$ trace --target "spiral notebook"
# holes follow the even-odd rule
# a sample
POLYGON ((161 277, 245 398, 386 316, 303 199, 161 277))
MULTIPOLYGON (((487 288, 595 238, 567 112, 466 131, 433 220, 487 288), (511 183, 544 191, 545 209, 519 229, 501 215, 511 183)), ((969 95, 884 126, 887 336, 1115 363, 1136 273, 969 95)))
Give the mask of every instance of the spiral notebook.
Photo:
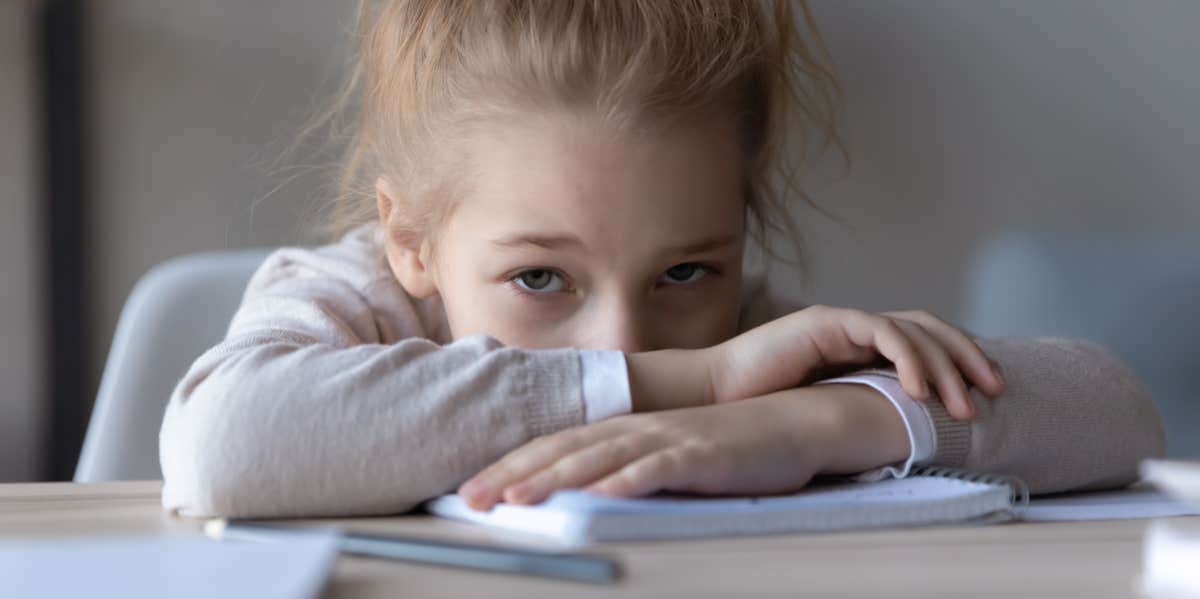
POLYGON ((424 504, 427 511, 435 515, 546 537, 572 546, 600 542, 810 532, 974 522, 989 523, 1017 518, 1028 503, 1028 491, 1018 479, 936 467, 917 467, 908 478, 866 482, 819 483, 793 495, 721 498, 668 495, 631 499, 603 497, 577 490, 558 491, 542 504, 530 506, 499 504, 488 512, 472 511, 458 495, 443 495, 424 504))

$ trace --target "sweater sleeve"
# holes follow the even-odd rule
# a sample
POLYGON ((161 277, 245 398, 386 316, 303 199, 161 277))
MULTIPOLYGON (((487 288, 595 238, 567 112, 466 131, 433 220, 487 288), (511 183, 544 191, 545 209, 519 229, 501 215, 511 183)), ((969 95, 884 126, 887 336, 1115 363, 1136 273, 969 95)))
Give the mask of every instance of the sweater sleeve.
MULTIPOLYGON (((1007 386, 1001 397, 991 398, 972 387, 969 393, 979 412, 974 420, 964 422, 953 419, 936 396, 921 403, 933 421, 937 443, 931 463, 973 471, 1019 476, 1034 494, 1116 488, 1138 481, 1138 465, 1141 460, 1165 455, 1164 426, 1150 395, 1137 378, 1111 351, 1094 343, 1077 339, 1013 337, 977 340, 984 352, 1001 366, 1007 386)), ((893 368, 863 371, 896 377, 893 368)))
MULTIPOLYGON (((971 387, 970 392, 979 414, 968 423, 953 419, 936 396, 921 403, 933 422, 937 448, 930 463, 981 472, 1015 475, 1025 481, 1033 494, 1114 488, 1139 480, 1137 467, 1141 460, 1165 455, 1164 425, 1148 392, 1135 375, 1109 349, 1085 340, 1049 337, 1014 337, 976 340, 985 353, 1000 365, 1007 383, 1004 395, 994 399, 971 387)), ((749 287, 750 293, 743 301, 743 330, 805 307, 773 295, 763 280, 749 287)), ((863 369, 852 374, 878 374, 897 378, 894 369, 863 369)))
MULTIPOLYGON (((330 274, 343 266, 337 256, 280 250, 255 275, 224 341, 198 358, 172 392, 160 431, 160 456, 164 480, 163 506, 189 516, 274 517, 387 514, 408 511, 418 502, 444 492, 529 439, 584 422, 579 351, 572 349, 525 350, 506 347, 486 335, 469 336, 445 345, 418 336, 382 343, 380 310, 374 309, 351 279, 330 274)), ((391 320, 415 321, 415 314, 391 320)), ((391 309, 409 311, 411 303, 391 309)))
POLYGON ((1162 457, 1165 453, 1164 425, 1148 392, 1135 375, 1108 349, 1088 341, 1055 337, 979 339, 980 347, 1001 366, 1007 385, 1004 395, 993 399, 972 388, 971 395, 978 409, 978 418, 966 423, 952 420, 939 401, 927 402, 938 437, 938 449, 933 462, 974 471, 1016 475, 1027 483, 1032 494, 1122 487, 1138 480, 1138 464, 1142 459, 1162 457))

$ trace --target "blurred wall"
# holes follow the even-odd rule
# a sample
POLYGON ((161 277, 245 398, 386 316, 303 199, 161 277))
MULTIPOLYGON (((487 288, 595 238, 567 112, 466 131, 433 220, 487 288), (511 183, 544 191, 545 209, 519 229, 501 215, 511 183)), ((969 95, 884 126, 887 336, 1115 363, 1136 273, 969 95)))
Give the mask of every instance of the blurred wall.
POLYGON ((806 292, 795 275, 780 274, 796 293, 824 303, 847 304, 875 310, 925 308, 954 319, 962 315, 961 294, 969 259, 982 243, 1005 230, 1031 227, 1122 235, 1200 231, 1200 170, 1195 167, 1200 151, 1200 35, 1200 3, 1159 0, 1132 3, 1119 0, 1012 0, 964 3, 953 0, 846 2, 819 0, 812 4, 849 93, 848 130, 854 160, 850 177, 813 185, 818 202, 847 219, 851 229, 804 211, 811 259, 811 286, 806 292))
MULTIPOLYGON (((779 268, 780 285, 803 299, 875 309, 928 308, 953 319, 961 313, 960 289, 969 256, 984 240, 1006 229, 1031 226, 1127 232, 1200 229, 1200 208, 1191 191, 1200 188, 1200 170, 1193 167, 1200 127, 1194 113, 1199 104, 1200 4, 1159 0, 1131 3, 1114 0, 1011 0, 963 3, 951 0, 850 2, 814 0, 813 4, 849 92, 848 135, 854 160, 849 178, 820 180, 810 187, 820 201, 850 223, 849 229, 803 210, 812 267, 803 275, 779 268)), ((93 252, 94 388, 120 306, 139 275, 167 257, 202 250, 300 240, 298 224, 317 189, 312 178, 267 197, 276 182, 261 170, 301 121, 320 86, 336 76, 353 3, 310 0, 227 3, 144 0, 112 0, 94 5, 96 215, 93 252)))
POLYGON ((0 481, 36 478, 42 439, 40 413, 40 377, 39 362, 43 348, 38 341, 41 314, 37 304, 39 280, 36 272, 38 228, 35 199, 35 185, 37 148, 35 144, 34 79, 30 63, 29 32, 32 2, 0 2, 0 481))
POLYGON ((270 194, 279 181, 297 173, 274 164, 327 88, 337 83, 347 53, 341 50, 356 2, 313 0, 277 0, 247 3, 140 0, 112 0, 94 5, 90 15, 93 45, 95 149, 92 160, 96 183, 91 285, 98 295, 90 313, 96 328, 92 340, 92 388, 96 389, 120 308, 137 279, 153 266, 173 256, 206 250, 294 243, 303 238, 301 224, 321 182, 316 176, 302 175, 278 194, 270 194))

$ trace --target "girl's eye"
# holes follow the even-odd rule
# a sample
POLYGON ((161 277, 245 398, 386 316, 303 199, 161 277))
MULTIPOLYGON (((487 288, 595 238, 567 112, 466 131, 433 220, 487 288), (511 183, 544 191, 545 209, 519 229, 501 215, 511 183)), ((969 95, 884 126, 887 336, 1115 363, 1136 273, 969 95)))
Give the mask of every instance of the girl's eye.
POLYGON ((672 267, 664 272, 664 281, 670 284, 683 284, 695 282, 703 278, 709 274, 709 268, 697 263, 684 263, 672 267))
POLYGON ((548 269, 530 269, 518 273, 512 280, 521 288, 526 291, 540 294, 561 291, 565 287, 562 277, 557 273, 548 269))

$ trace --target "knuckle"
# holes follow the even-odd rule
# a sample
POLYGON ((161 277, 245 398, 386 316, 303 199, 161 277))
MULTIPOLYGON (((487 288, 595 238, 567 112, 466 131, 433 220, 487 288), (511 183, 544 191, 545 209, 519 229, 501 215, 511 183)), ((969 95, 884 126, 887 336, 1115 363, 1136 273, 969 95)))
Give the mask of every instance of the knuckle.
POLYGON ((713 443, 706 441, 694 441, 678 447, 669 452, 673 472, 680 472, 694 465, 705 463, 712 454, 716 453, 715 448, 713 443))
POLYGON ((900 324, 897 321, 887 317, 878 315, 873 315, 871 318, 874 326, 888 334, 904 337, 904 330, 900 324))
POLYGON ((564 456, 552 463, 544 472, 551 473, 557 476, 565 474, 579 469, 588 462, 588 456, 583 452, 575 452, 564 456))
POLYGON ((551 434, 537 437, 528 444, 528 448, 531 452, 535 452, 539 453, 551 450, 556 447, 562 442, 560 436, 551 434))
POLYGON ((921 325, 911 320, 899 318, 891 318, 890 321, 902 334, 910 334, 917 330, 923 330, 921 325))
POLYGON ((635 455, 647 442, 647 435, 624 435, 606 442, 605 452, 607 457, 615 459, 624 459, 635 455))
POLYGON ((615 475, 616 483, 619 487, 628 490, 640 486, 639 482, 655 476, 655 472, 651 464, 646 461, 640 461, 629 465, 624 468, 615 475))
POLYGON ((827 306, 817 306, 813 316, 822 324, 827 325, 839 324, 845 321, 846 317, 846 309, 841 309, 841 307, 827 306))
POLYGON ((872 313, 859 309, 855 308, 842 307, 844 308, 835 308, 831 309, 835 314, 843 318, 849 319, 852 318, 870 318, 874 316, 872 313))
POLYGON ((861 316, 853 309, 845 308, 839 308, 829 307, 821 313, 821 321, 824 326, 839 331, 844 330, 855 322, 861 320, 861 316))
POLYGON ((537 462, 549 456, 562 455, 575 446, 571 438, 555 435, 545 437, 539 437, 517 452, 511 454, 513 464, 524 464, 537 462))
POLYGON ((663 478, 668 477, 679 471, 682 459, 677 450, 669 450, 660 453, 655 456, 644 465, 646 466, 643 476, 655 478, 663 478))

